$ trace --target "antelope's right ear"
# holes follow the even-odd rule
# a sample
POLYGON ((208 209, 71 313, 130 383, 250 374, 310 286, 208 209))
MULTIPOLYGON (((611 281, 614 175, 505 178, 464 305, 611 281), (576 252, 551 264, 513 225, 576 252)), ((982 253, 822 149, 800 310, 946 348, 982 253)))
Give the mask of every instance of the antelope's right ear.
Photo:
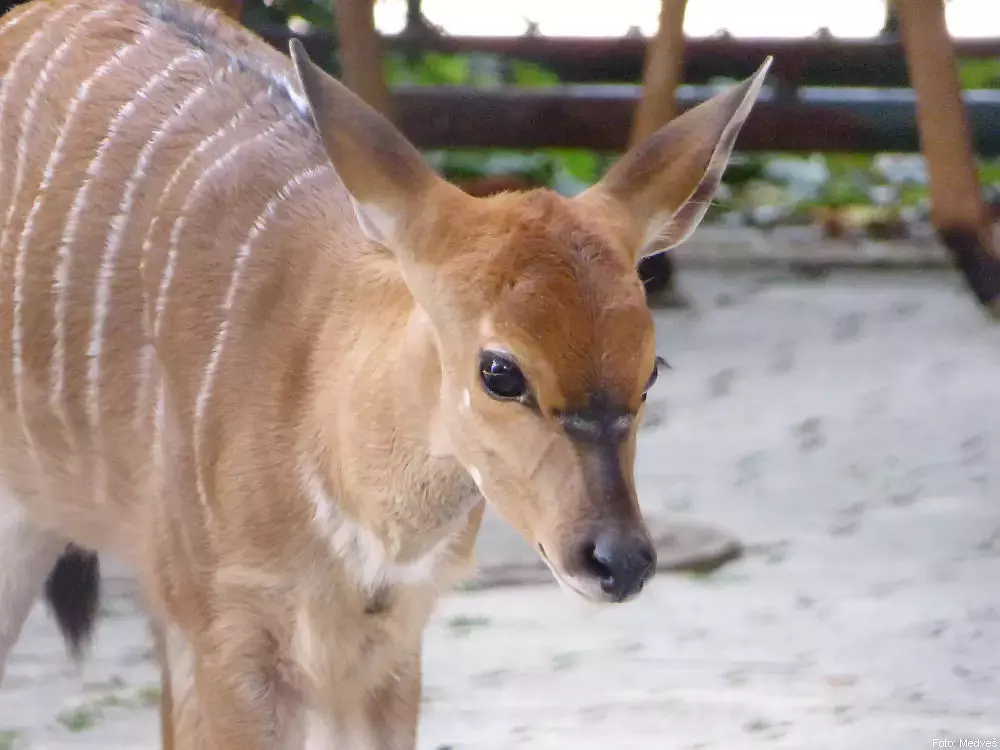
POLYGON ((626 153, 597 184, 577 196, 575 200, 611 211, 617 225, 627 228, 626 244, 630 247, 636 262, 649 255, 669 249, 683 242, 695 229, 704 217, 730 158, 738 135, 756 100, 773 59, 768 57, 754 74, 743 82, 683 113, 626 153))
POLYGON ((289 46, 290 56, 310 110, 331 162, 351 195, 358 221, 367 235, 399 255, 407 253, 406 228, 412 218, 432 207, 433 202, 449 194, 468 197, 436 174, 413 145, 385 118, 345 86, 313 63, 299 39, 292 39, 289 46))

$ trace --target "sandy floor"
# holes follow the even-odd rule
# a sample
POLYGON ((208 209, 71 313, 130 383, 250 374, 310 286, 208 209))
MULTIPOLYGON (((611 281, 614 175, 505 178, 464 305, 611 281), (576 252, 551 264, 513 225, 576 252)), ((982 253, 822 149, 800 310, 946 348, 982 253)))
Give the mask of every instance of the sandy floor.
MULTIPOLYGON (((661 575, 639 601, 622 608, 594 609, 566 599, 553 584, 459 592, 445 599, 427 637, 426 698, 421 750, 747 748, 933 748, 933 739, 1000 738, 1000 326, 986 322, 953 277, 945 273, 836 275, 812 281, 771 273, 688 271, 684 286, 698 302, 697 313, 659 315, 660 352, 675 369, 658 384, 650 422, 643 430, 637 473, 642 502, 654 526, 665 527, 678 518, 716 523, 739 536, 750 548, 745 558, 707 576, 661 575)), ((0 750, 152 748, 156 746, 156 678, 145 625, 127 596, 107 601, 94 657, 79 675, 68 669, 58 637, 44 610, 38 607, 11 662, 0 696, 0 750)), ((506 530, 491 521, 480 542, 485 560, 524 553, 506 530)))

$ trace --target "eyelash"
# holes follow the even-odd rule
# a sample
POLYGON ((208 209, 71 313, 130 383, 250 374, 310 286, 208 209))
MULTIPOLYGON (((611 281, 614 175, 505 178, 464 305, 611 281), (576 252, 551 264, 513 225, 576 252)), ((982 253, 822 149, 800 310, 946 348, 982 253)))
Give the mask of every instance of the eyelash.
POLYGON ((646 401, 649 391, 653 386, 657 382, 660 368, 670 369, 670 366, 665 359, 656 355, 655 360, 654 369, 648 380, 642 396, 642 401, 646 401))

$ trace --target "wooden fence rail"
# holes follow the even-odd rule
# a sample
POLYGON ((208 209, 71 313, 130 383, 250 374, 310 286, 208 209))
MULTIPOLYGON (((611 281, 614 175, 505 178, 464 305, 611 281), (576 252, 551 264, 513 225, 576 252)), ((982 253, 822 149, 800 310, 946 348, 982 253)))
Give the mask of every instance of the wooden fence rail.
MULTIPOLYGON (((453 87, 397 87, 394 92, 395 109, 400 127, 420 148, 466 147, 527 149, 542 148, 578 148, 608 152, 624 151, 640 92, 639 86, 618 85, 486 90, 453 87)), ((764 91, 740 135, 739 149, 745 151, 919 152, 920 146, 916 123, 914 93, 908 90, 807 89, 788 101, 764 91)), ((967 92, 965 96, 977 151, 984 155, 1000 156, 1000 90, 967 92)), ((711 96, 709 87, 682 86, 677 93, 681 111, 689 108, 711 96)))
MULTIPOLYGON (((705 83, 716 77, 743 79, 752 74, 768 54, 775 56, 774 76, 792 85, 831 86, 906 87, 909 83, 904 51, 899 40, 883 37, 864 39, 811 38, 785 39, 715 37, 687 39, 685 46, 683 80, 688 83, 705 83)), ((587 38, 527 36, 515 37, 461 37, 436 34, 383 35, 383 49, 402 51, 430 51, 467 54, 484 53, 533 62, 549 68, 565 83, 621 82, 636 83, 640 82, 647 41, 642 37, 587 38)), ((1000 39, 965 39, 955 41, 956 55, 962 59, 1000 58, 1000 39)), ((315 31, 300 37, 311 53, 325 54, 334 42, 329 32, 315 31)), ((287 27, 267 25, 255 30, 271 43, 284 50, 293 34, 287 27)))

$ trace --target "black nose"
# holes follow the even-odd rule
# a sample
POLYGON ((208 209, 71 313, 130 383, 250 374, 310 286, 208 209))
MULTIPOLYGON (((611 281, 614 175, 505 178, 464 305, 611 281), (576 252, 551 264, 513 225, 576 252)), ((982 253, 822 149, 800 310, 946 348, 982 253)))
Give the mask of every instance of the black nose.
POLYGON ((616 601, 623 601, 637 594, 655 571, 656 563, 656 551, 648 538, 643 534, 627 534, 617 530, 607 530, 598 534, 592 544, 588 544, 584 551, 586 568, 599 579, 602 590, 616 601))

